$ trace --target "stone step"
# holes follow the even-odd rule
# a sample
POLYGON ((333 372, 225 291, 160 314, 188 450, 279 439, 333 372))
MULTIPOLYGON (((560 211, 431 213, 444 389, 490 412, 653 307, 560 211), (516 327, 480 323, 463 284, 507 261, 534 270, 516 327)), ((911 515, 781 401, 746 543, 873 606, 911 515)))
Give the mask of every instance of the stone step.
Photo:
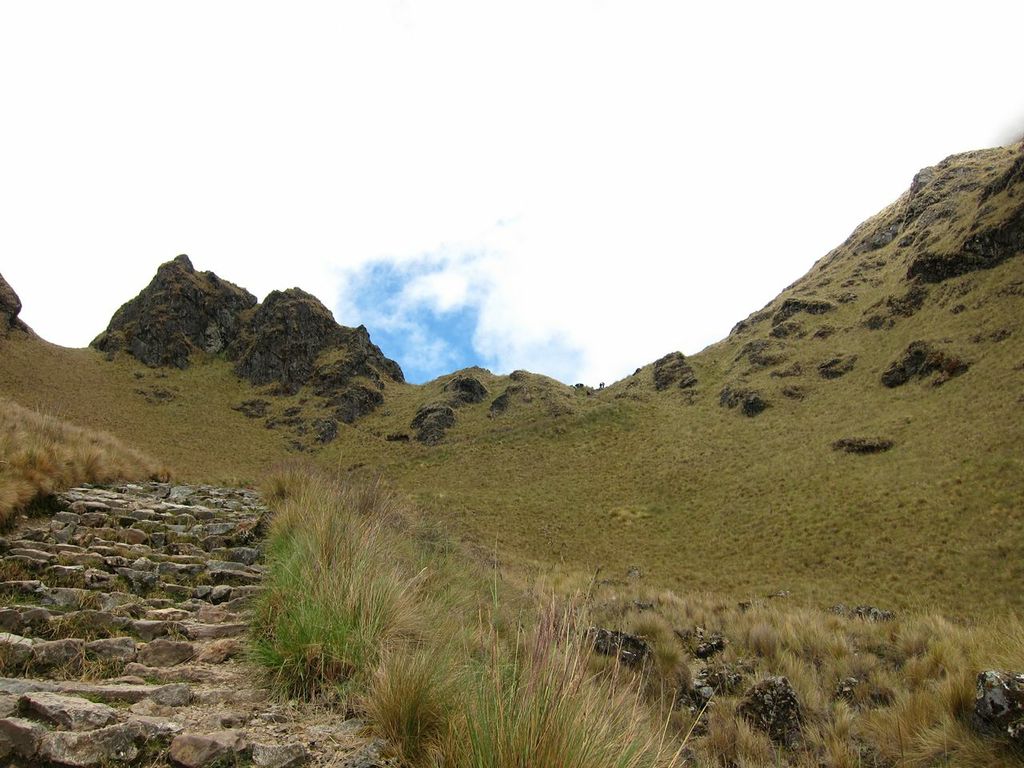
MULTIPOLYGON (((0 678, 0 694, 21 696, 28 693, 39 692, 51 692, 81 696, 107 704, 133 704, 146 699, 167 707, 183 707, 190 703, 192 695, 190 687, 180 683, 157 685, 152 685, 139 682, 120 682, 116 680, 103 683, 87 683, 76 681, 54 681, 42 679, 14 678, 0 678)), ((139 678, 128 678, 129 681, 140 680, 139 678)))

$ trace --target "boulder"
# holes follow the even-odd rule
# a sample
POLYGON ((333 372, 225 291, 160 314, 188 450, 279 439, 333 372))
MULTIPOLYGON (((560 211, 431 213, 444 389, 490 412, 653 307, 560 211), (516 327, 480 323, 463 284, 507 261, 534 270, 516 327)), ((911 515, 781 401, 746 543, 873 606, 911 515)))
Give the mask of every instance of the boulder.
POLYGON ((16 293, 0 274, 0 335, 4 335, 11 330, 27 331, 27 327, 18 317, 22 308, 21 300, 16 293))
POLYGON ((668 354, 657 360, 653 365, 653 378, 655 389, 661 391, 674 385, 680 388, 685 389, 695 386, 697 382, 696 375, 684 356, 681 352, 676 351, 668 354))
POLYGON ((149 642, 138 651, 137 658, 139 663, 153 667, 170 667, 184 662, 192 658, 195 654, 195 650, 191 643, 160 638, 149 642))
POLYGON ((253 744, 251 753, 252 763, 256 768, 294 768, 304 764, 308 757, 308 752, 305 746, 299 743, 288 743, 286 744, 253 744))
POLYGON ((913 378, 923 379, 933 375, 932 382, 933 386, 938 386, 968 370, 970 363, 950 352, 938 348, 927 342, 918 340, 911 343, 901 357, 891 363, 881 376, 881 381, 886 387, 893 388, 904 385, 913 378))
POLYGON ((417 412, 410 425, 412 429, 416 430, 416 440, 429 445, 440 443, 443 439, 447 430, 455 424, 455 414, 450 405, 434 403, 423 406, 417 412))
POLYGON ((796 693, 787 678, 782 676, 768 678, 757 683, 747 691, 737 710, 753 727, 764 732, 774 741, 781 744, 792 745, 799 736, 802 717, 801 709, 796 693))
POLYGON ((980 673, 977 679, 974 718, 975 726, 984 731, 1001 733, 1007 736, 1020 747, 1024 747, 1024 673, 1013 673, 996 670, 988 670, 980 673))
POLYGON ((256 305, 256 298, 242 288, 221 279, 211 272, 196 272, 187 256, 181 255, 159 267, 153 280, 138 296, 122 306, 113 316, 106 330, 93 341, 91 346, 112 356, 122 350, 151 367, 164 366, 186 368, 193 353, 201 350, 211 353, 223 352, 235 339, 241 327, 243 313, 256 305))

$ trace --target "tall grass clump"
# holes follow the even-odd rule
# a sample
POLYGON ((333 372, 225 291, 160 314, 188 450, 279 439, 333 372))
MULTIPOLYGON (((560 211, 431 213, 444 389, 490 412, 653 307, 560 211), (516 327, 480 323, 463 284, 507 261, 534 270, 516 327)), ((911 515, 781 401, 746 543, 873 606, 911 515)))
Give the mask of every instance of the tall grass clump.
POLYGON ((268 555, 269 571, 254 620, 256 658, 266 666, 275 685, 287 696, 305 699, 330 698, 366 684, 388 647, 422 637, 427 627, 420 598, 420 575, 405 567, 399 552, 402 545, 386 524, 394 502, 380 487, 347 487, 312 473, 300 481, 295 478, 274 481, 273 493, 280 499, 271 528, 268 555))
POLYGON ((49 495, 81 483, 100 483, 123 479, 166 478, 167 472, 158 463, 107 434, 75 426, 55 417, 41 414, 0 398, 0 527, 8 525, 16 512, 49 495))

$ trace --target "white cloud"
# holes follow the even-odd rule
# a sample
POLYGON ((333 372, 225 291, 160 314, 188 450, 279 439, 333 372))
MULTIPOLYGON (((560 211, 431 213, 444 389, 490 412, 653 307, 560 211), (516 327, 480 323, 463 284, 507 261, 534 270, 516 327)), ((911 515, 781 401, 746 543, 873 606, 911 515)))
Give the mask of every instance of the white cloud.
MULTIPOLYGON (((25 300, 25 319, 48 339, 81 346, 150 278, 158 262, 187 251, 196 263, 263 295, 273 288, 301 285, 348 317, 358 298, 346 294, 350 274, 381 259, 407 265, 432 253, 444 266, 408 286, 408 298, 443 311, 465 305, 480 307, 474 345, 503 369, 526 367, 589 383, 617 378, 673 348, 695 353, 789 284, 863 219, 901 193, 916 170, 953 152, 999 142, 1021 113, 1016 60, 1024 7, 995 1, 975 3, 966 15, 959 4, 865 2, 849 8, 813 3, 691 5, 666 2, 282 4, 251 2, 148 4, 5 4, 0 15, 0 98, 8 115, 0 129, 0 270, 25 300)), ((445 360, 443 346, 423 338, 422 355, 445 360)))

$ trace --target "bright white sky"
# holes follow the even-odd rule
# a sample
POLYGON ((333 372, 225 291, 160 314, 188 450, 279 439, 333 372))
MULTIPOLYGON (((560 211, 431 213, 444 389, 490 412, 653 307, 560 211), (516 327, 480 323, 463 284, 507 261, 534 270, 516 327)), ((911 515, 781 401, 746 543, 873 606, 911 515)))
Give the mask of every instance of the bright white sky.
POLYGON ((576 2, 140 2, 25 2, 0 5, 0 270, 24 300, 23 318, 48 341, 83 347, 152 276, 159 263, 180 254, 259 295, 295 284, 317 294, 345 324, 367 323, 373 338, 418 381, 475 361, 501 372, 523 367, 573 382, 613 381, 670 350, 697 352, 796 279, 864 219, 902 193, 917 170, 955 152, 1005 143, 1024 132, 1020 47, 1024 2, 688 3, 635 0, 576 2))

